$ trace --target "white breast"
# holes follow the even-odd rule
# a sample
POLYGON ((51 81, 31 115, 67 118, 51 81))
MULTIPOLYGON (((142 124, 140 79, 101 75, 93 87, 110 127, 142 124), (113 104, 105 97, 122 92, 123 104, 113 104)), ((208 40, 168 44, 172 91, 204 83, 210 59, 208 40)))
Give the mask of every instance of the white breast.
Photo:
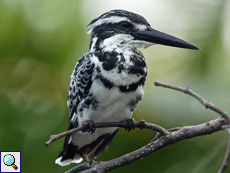
MULTIPOLYGON (((142 87, 140 85, 135 92, 123 93, 120 92, 118 88, 105 89, 102 83, 94 82, 93 83, 90 92, 92 92, 95 97, 99 103, 97 110, 93 111, 92 109, 87 109, 86 113, 85 111, 83 117, 78 117, 78 122, 79 124, 86 120, 92 120, 96 123, 97 122, 116 122, 123 121, 132 117, 132 113, 129 106, 130 101, 134 99, 138 96, 143 95, 144 92, 142 87)), ((72 137, 71 141, 80 148, 88 143, 90 143, 95 140, 102 135, 108 133, 112 133, 118 128, 114 127, 116 128, 98 128, 91 136, 89 133, 85 133, 79 132, 73 134, 72 137)))
POLYGON ((124 93, 120 92, 118 88, 114 87, 110 89, 106 89, 101 82, 97 80, 98 81, 94 81, 90 90, 90 93, 92 93, 99 103, 97 108, 95 111, 90 109, 87 110, 87 112, 84 112, 84 116, 81 119, 79 116, 79 123, 88 119, 93 121, 96 122, 115 122, 122 121, 126 119, 131 118, 132 114, 130 110, 130 106, 129 105, 131 100, 135 99, 136 97, 144 94, 144 92, 142 86, 139 86, 135 92, 124 93))

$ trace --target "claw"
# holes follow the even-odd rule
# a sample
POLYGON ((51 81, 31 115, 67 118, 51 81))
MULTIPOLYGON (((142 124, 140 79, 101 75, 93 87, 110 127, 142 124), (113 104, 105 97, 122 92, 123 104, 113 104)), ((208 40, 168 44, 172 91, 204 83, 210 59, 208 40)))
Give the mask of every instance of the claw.
POLYGON ((127 119, 125 120, 128 124, 126 128, 124 129, 128 132, 131 131, 133 129, 134 131, 135 127, 135 120, 132 118, 127 119))
POLYGON ((87 124, 88 122, 88 127, 87 132, 90 132, 88 133, 93 134, 94 133, 96 129, 94 125, 94 121, 90 120, 86 120, 87 124))

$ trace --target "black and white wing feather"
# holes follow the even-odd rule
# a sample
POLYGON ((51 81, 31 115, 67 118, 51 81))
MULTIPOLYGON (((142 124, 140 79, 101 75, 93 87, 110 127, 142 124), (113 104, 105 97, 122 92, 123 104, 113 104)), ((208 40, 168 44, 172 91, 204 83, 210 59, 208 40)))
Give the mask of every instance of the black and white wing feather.
MULTIPOLYGON (((81 102, 86 100, 89 96, 89 90, 91 86, 92 82, 92 80, 95 64, 92 60, 92 53, 87 53, 80 58, 75 67, 72 73, 68 95, 67 105, 69 106, 70 110, 69 124, 67 130, 69 130, 78 127, 78 119, 80 106, 81 102)), ((72 160, 75 155, 76 150, 76 146, 73 145, 70 141, 71 135, 69 135, 65 137, 64 146, 62 152, 60 153, 56 162, 61 163, 64 165, 66 164, 63 161, 71 159, 72 160)))
MULTIPOLYGON (((100 60, 102 55, 95 52, 89 52, 81 57, 75 67, 73 72, 71 76, 70 88, 69 88, 67 105, 69 106, 70 110, 69 125, 67 129, 68 130, 72 129, 79 126, 82 121, 88 120, 89 112, 91 112, 90 116, 95 116, 99 115, 103 117, 105 113, 104 109, 102 108, 98 112, 98 102, 95 95, 93 95, 92 88, 93 84, 98 83, 97 87, 104 89, 108 91, 100 81, 100 70, 98 71, 99 64, 101 63, 100 60)), ((78 163, 82 161, 85 155, 88 161, 92 159, 92 158, 96 158, 103 153, 103 152, 109 145, 116 134, 120 128, 108 128, 106 129, 97 129, 92 135, 88 133, 76 132, 72 134, 65 137, 64 145, 63 149, 57 158, 55 162, 60 165, 63 166, 70 164, 72 162, 78 163)), ((97 119, 101 117, 93 117, 97 119)))
POLYGON ((92 81, 92 75, 94 71, 95 63, 93 62, 91 57, 93 56, 92 53, 88 53, 88 54, 83 55, 79 60, 74 69, 71 76, 70 86, 69 88, 67 104, 69 106, 70 110, 70 119, 72 119, 72 116, 75 114, 73 113, 77 114, 77 110, 76 108, 82 100, 88 96, 90 87, 91 87, 92 81))

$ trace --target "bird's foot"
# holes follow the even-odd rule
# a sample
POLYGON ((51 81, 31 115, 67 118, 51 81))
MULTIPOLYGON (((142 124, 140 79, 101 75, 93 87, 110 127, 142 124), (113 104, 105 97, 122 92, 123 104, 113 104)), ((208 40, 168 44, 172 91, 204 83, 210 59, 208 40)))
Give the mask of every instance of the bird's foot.
POLYGON ((87 132, 90 132, 88 133, 93 134, 94 133, 96 129, 94 125, 94 121, 90 120, 86 120, 87 124, 88 122, 88 127, 87 132))
POLYGON ((126 128, 124 129, 128 132, 135 128, 135 120, 133 118, 129 118, 129 119, 124 120, 128 123, 126 124, 128 124, 126 128))

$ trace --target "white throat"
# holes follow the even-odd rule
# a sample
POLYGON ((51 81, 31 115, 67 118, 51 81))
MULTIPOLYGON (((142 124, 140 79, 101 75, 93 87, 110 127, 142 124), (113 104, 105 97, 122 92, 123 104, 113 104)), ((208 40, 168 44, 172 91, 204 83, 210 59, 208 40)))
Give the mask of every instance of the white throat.
POLYGON ((152 45, 154 45, 154 43, 148 42, 146 41, 134 40, 134 37, 130 35, 124 34, 118 34, 104 40, 99 46, 99 48, 105 51, 110 51, 114 50, 118 48, 129 48, 133 49, 142 48, 146 48, 152 45))

